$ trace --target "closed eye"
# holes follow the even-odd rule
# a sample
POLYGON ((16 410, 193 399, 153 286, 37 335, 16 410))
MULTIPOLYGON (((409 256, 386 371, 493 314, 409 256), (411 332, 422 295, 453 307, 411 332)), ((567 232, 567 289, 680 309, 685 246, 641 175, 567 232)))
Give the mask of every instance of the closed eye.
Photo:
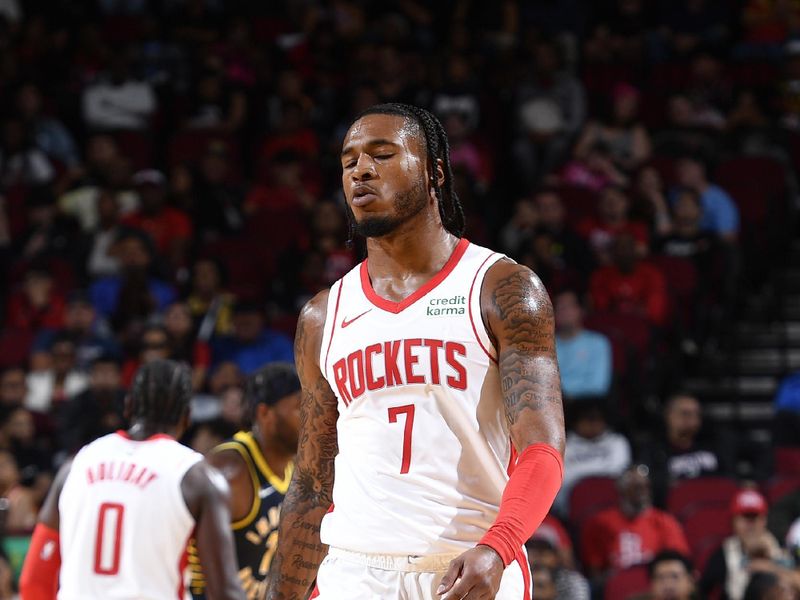
POLYGON ((391 158, 395 154, 383 154, 381 155, 376 155, 375 158, 378 159, 383 160, 391 158))

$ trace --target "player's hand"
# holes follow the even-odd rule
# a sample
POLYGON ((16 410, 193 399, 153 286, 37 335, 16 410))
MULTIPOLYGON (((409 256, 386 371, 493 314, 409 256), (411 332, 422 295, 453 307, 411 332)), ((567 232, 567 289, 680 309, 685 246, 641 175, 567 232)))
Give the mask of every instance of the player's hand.
POLYGON ((493 600, 499 589, 504 568, 503 562, 495 550, 485 545, 479 545, 465 552, 452 561, 437 590, 438 595, 443 595, 441 600, 493 600))

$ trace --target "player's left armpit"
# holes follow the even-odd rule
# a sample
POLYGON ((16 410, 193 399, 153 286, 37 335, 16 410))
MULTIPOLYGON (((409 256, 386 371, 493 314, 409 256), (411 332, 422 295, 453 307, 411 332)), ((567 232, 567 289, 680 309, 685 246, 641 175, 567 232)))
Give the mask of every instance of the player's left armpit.
POLYGON ((42 523, 38 523, 35 528, 20 578, 19 585, 21 600, 55 600, 58 588, 58 576, 61 563, 58 531, 42 523))
POLYGON ((504 491, 496 521, 479 542, 496 550, 506 567, 514 560, 523 545, 539 526, 549 511, 563 480, 563 461, 559 452, 551 446, 543 443, 537 443, 527 447, 519 456, 517 463, 504 491))

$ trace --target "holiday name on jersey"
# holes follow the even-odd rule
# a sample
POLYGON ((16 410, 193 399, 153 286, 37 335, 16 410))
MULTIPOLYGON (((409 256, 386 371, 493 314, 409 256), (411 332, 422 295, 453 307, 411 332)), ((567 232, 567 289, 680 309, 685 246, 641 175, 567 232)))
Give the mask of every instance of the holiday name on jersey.
POLYGON ((133 463, 108 461, 110 462, 102 462, 89 466, 86 471, 87 479, 89 484, 94 484, 103 481, 113 481, 132 484, 143 489, 159 476, 145 467, 140 467, 133 463))
POLYGON ((465 390, 467 386, 467 371, 461 359, 466 358, 466 349, 463 343, 434 339, 412 338, 372 344, 362 349, 358 349, 333 364, 333 374, 339 396, 346 406, 367 391, 373 391, 401 385, 418 384, 446 385, 457 390, 465 390), (419 362, 424 355, 429 357, 428 361, 419 362))

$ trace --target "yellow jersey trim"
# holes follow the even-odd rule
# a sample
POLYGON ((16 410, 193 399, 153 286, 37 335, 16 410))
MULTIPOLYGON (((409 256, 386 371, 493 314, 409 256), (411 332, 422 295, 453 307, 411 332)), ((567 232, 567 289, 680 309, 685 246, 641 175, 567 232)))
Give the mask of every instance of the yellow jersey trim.
POLYGON ((227 450, 234 450, 242 456, 246 464, 252 480, 253 488, 253 501, 249 512, 244 518, 231 522, 231 529, 236 530, 243 529, 252 523, 258 514, 261 506, 261 499, 259 494, 260 488, 259 480, 251 457, 247 451, 239 444, 232 442, 225 442, 213 448, 212 453, 215 453, 227 450))
POLYGON ((272 470, 267 463, 256 441, 250 432, 242 432, 235 433, 234 439, 245 445, 248 449, 257 467, 275 489, 278 492, 285 495, 289 485, 294 469, 294 465, 292 461, 288 462, 283 478, 278 477, 272 470))

